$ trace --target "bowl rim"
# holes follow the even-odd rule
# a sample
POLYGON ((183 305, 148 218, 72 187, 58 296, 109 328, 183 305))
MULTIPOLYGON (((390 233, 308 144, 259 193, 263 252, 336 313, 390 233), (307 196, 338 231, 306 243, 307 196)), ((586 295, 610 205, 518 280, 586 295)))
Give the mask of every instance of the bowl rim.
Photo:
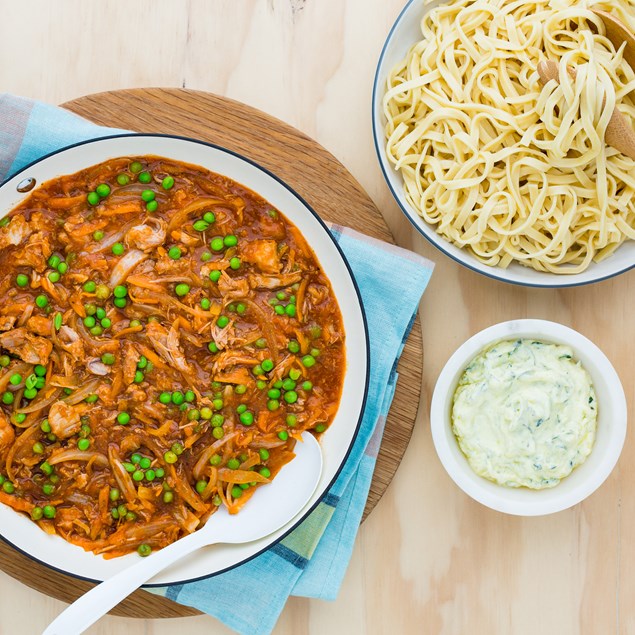
MULTIPOLYGON (((599 283, 625 273, 635 268, 635 261, 618 270, 594 278, 575 281, 571 275, 563 274, 549 282, 524 281, 516 279, 510 279, 504 275, 505 270, 494 266, 483 270, 464 256, 460 257, 450 250, 451 243, 435 231, 433 227, 424 221, 395 188, 390 177, 394 169, 386 159, 383 138, 383 130, 378 124, 383 115, 378 95, 385 80, 385 74, 380 76, 388 49, 403 20, 409 13, 415 3, 422 3, 422 0, 408 0, 396 18, 383 44, 374 75, 371 102, 371 118, 373 142, 381 171, 385 181, 394 199, 404 215, 419 234, 445 255, 463 267, 491 279, 522 287, 541 288, 559 288, 576 287, 599 283)), ((429 10, 451 0, 434 0, 422 7, 429 10)), ((460 253, 470 257, 469 253, 461 249, 460 253)))
MULTIPOLYGON (((496 511, 519 516, 537 516, 555 513, 576 505, 589 496, 604 483, 616 465, 625 441, 627 425, 627 405, 624 390, 616 370, 601 349, 585 336, 573 329, 557 322, 539 319, 519 319, 496 323, 474 334, 456 349, 445 364, 435 384, 430 409, 430 424, 433 441, 438 458, 449 476, 460 489, 474 500, 496 511), (451 430, 451 416, 447 406, 451 400, 461 373, 473 358, 486 348, 498 342, 519 337, 534 338, 550 343, 563 344, 584 351, 584 357, 594 360, 592 364, 582 362, 589 375, 601 375, 607 378, 608 392, 603 397, 610 400, 614 410, 608 435, 609 443, 595 470, 571 491, 558 497, 557 487, 542 489, 535 492, 555 492, 549 500, 519 501, 506 497, 519 490, 502 486, 488 480, 472 471, 451 430)), ((523 491, 533 491, 526 488, 518 488, 523 491)))
MULTIPOLYGON (((124 138, 165 138, 197 144, 225 153, 245 162, 260 171, 286 189, 317 222, 338 253, 355 292, 355 300, 360 313, 365 355, 365 372, 363 392, 356 424, 344 456, 331 479, 314 502, 289 521, 290 525, 278 536, 265 546, 250 555, 231 565, 210 573, 172 582, 145 583, 139 588, 163 587, 190 583, 218 576, 234 569, 256 558, 276 546, 300 525, 325 499, 342 472, 357 441, 368 402, 370 383, 371 357, 368 321, 359 286, 351 267, 341 247, 328 228, 325 222, 305 199, 292 187, 270 170, 254 160, 238 152, 214 143, 181 135, 165 133, 154 133, 118 132, 111 135, 102 135, 63 146, 36 159, 6 177, 0 184, 0 189, 33 167, 52 157, 77 147, 95 144, 110 140, 124 138)), ((44 566, 57 572, 78 579, 99 583, 103 580, 68 571, 37 558, 8 539, 0 531, 0 539, 22 554, 44 566)), ((257 191, 247 184, 240 184, 261 196, 257 191)), ((31 193, 27 192, 25 198, 31 193)))

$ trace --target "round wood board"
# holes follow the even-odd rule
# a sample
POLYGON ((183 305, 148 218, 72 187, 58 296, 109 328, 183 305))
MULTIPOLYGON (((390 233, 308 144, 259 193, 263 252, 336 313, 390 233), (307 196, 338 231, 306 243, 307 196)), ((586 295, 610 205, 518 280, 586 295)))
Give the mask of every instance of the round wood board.
MULTIPOLYGON (((390 243, 394 242, 386 223, 373 202, 343 165, 316 142, 296 129, 254 108, 216 95, 183 89, 135 89, 94 94, 65 103, 64 107, 98 124, 144 132, 177 134, 211 142, 251 158, 284 180, 325 220, 347 226, 390 243)), ((423 357, 421 327, 417 317, 398 365, 399 377, 394 399, 387 421, 364 515, 364 520, 375 506, 390 483, 406 449, 416 420, 421 384, 423 357)), ((0 566, 4 571, 32 588, 69 603, 94 585, 57 572, 33 561, 0 541, 0 566)), ((180 617, 199 614, 196 610, 139 590, 111 611, 116 615, 145 618, 180 617)))

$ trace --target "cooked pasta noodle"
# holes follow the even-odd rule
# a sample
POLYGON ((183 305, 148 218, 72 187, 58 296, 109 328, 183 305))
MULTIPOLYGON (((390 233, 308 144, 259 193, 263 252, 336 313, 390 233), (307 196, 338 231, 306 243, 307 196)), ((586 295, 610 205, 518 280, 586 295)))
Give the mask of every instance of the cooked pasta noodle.
MULTIPOLYGON (((635 162, 604 143, 605 131, 616 104, 630 122, 635 116, 635 74, 604 34, 604 25, 584 0, 456 0, 429 10, 421 21, 422 37, 390 74, 384 102, 388 156, 403 176, 406 197, 426 222, 434 226, 437 232, 487 265, 507 267, 513 260, 540 271, 571 274, 582 272, 593 262, 611 255, 625 240, 635 238, 635 162), (536 68, 545 58, 559 63, 559 78, 541 86, 536 68)), ((627 0, 595 4, 635 28, 635 13, 627 0)))

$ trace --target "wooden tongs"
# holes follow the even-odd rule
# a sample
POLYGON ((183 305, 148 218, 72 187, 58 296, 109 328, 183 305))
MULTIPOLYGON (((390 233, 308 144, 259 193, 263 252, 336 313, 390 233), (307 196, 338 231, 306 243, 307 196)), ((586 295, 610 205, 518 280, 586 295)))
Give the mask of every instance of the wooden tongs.
MULTIPOLYGON (((635 160, 635 134, 628 120, 616 107, 610 119, 605 132, 605 143, 631 159, 635 160)), ((592 11, 604 22, 607 37, 618 50, 625 41, 626 45, 624 51, 624 58, 635 71, 635 37, 621 21, 610 14, 602 11, 593 9, 592 11)), ((559 74, 559 65, 550 59, 539 62, 537 69, 541 84, 545 85, 549 81, 554 79, 558 82, 559 74)), ((567 68, 567 72, 575 78, 575 69, 567 68)))

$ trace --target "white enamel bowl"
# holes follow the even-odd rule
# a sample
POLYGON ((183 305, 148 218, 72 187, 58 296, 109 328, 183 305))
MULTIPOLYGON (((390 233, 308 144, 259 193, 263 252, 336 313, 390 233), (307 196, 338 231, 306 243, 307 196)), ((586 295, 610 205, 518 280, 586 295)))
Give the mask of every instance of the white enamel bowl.
MULTIPOLYGON (((156 135, 125 135, 95 140, 67 148, 34 163, 0 186, 0 218, 25 198, 15 188, 25 178, 33 178, 40 184, 57 176, 73 173, 111 158, 137 155, 157 155, 200 166, 229 177, 264 197, 298 227, 313 249, 324 271, 330 280, 341 309, 346 335, 346 353, 347 363, 340 407, 330 429, 322 437, 324 464, 321 479, 307 509, 312 509, 324 495, 337 476, 353 445, 361 419, 366 396, 369 366, 366 322, 357 286, 345 258, 323 223, 299 196, 276 177, 251 161, 221 148, 184 138, 156 135)), ((93 580, 103 580, 127 566, 139 556, 135 554, 108 560, 68 543, 59 537, 47 535, 29 519, 0 504, 0 534, 2 538, 24 553, 51 567, 72 575, 93 580)), ((218 545, 191 556, 152 579, 152 585, 173 584, 209 576, 231 568, 255 556, 282 538, 307 515, 308 511, 302 517, 293 519, 279 531, 263 539, 242 545, 218 545)))
POLYGON ((603 352, 593 343, 575 330, 557 323, 541 320, 515 320, 494 325, 476 334, 459 347, 446 364, 437 380, 431 404, 431 426, 434 445, 440 460, 449 475, 464 492, 479 502, 497 511, 524 516, 546 515, 566 509, 580 502, 594 492, 608 477, 618 460, 625 440, 627 416, 625 395, 617 373, 603 352), (576 358, 590 374, 597 398, 598 414, 596 439, 592 450, 586 461, 553 488, 538 490, 503 487, 474 473, 460 449, 452 430, 451 421, 452 400, 459 380, 469 362, 484 349, 498 341, 528 338, 570 346, 576 358))
POLYGON ((424 221, 406 199, 401 174, 395 170, 386 155, 384 132, 386 122, 382 104, 387 78, 392 68, 405 56, 412 45, 421 39, 420 23, 425 12, 442 3, 437 0, 424 7, 422 0, 410 0, 399 15, 388 36, 380 56, 374 81, 372 101, 372 118, 374 141, 381 168, 387 183, 402 211, 418 231, 442 252, 464 266, 492 278, 521 285, 540 287, 561 287, 582 285, 607 279, 624 272, 635 266, 635 241, 627 241, 610 257, 599 263, 592 263, 584 273, 566 275, 541 272, 513 263, 506 269, 488 266, 477 260, 472 254, 454 245, 438 234, 433 227, 424 221))

